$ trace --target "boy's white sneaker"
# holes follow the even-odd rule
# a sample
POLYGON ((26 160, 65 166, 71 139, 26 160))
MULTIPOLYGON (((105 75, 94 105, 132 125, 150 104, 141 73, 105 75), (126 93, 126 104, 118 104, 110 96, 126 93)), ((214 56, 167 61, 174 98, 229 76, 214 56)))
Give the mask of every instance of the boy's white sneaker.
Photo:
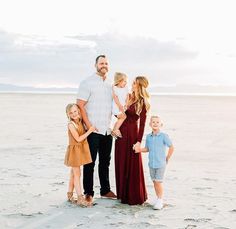
POLYGON ((153 207, 154 210, 161 210, 163 207, 163 200, 158 198, 156 202, 153 207))

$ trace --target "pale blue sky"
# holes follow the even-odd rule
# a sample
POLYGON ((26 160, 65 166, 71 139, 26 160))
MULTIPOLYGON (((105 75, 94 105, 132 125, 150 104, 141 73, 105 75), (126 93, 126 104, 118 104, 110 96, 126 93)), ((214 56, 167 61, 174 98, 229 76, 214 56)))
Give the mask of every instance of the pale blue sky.
POLYGON ((234 24, 236 17, 234 10, 234 1, 223 1, 217 0, 213 1, 201 0, 196 1, 188 0, 170 1, 146 0, 130 1, 121 0, 116 2, 107 0, 94 1, 66 0, 26 0, 16 1, 10 0, 6 1, 0 0, 0 83, 7 83, 20 85, 46 87, 53 86, 76 86, 80 80, 93 72, 94 58, 100 53, 107 54, 110 60, 110 76, 116 71, 124 71, 132 78, 138 74, 144 74, 149 76, 152 85, 198 84, 223 85, 236 85, 236 35, 234 31, 234 24))

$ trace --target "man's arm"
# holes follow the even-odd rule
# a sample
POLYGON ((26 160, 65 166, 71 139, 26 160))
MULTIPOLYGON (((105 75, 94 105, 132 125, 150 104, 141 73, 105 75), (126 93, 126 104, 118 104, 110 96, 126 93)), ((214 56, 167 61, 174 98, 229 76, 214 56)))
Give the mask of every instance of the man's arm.
POLYGON ((91 126, 92 126, 89 120, 85 109, 85 106, 87 103, 88 102, 80 99, 77 99, 77 105, 79 106, 81 114, 83 121, 85 124, 88 130, 91 126))

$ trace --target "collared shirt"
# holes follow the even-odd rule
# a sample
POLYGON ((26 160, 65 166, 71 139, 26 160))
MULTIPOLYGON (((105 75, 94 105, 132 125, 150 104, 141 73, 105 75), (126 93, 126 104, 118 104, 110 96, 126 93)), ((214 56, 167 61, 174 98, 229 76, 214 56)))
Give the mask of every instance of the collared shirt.
POLYGON ((154 134, 152 133, 147 135, 146 139, 146 143, 145 148, 148 148, 149 154, 149 167, 152 168, 161 168, 165 166, 166 164, 166 149, 167 145, 169 148, 172 144, 172 143, 168 135, 162 132, 158 132, 160 133, 154 134))
POLYGON ((93 75, 87 78, 81 82, 79 87, 78 92, 77 98, 88 102, 85 106, 88 118, 91 124, 97 128, 98 129, 98 133, 101 134, 105 135, 109 129, 110 122, 111 122, 112 100, 112 89, 111 84, 108 79, 103 80, 100 76, 95 73, 93 75))

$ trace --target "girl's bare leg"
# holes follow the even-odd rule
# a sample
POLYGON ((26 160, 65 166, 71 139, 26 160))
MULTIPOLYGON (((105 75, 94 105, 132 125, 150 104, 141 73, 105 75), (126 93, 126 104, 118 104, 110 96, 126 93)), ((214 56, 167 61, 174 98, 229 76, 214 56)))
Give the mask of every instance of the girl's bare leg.
POLYGON ((80 167, 72 167, 73 173, 73 179, 74 177, 73 181, 74 187, 77 195, 81 195, 82 194, 81 187, 80 177, 81 177, 80 167))
POLYGON ((80 167, 73 167, 72 170, 73 168, 74 180, 74 186, 78 197, 77 202, 77 204, 83 207, 86 207, 90 205, 84 198, 82 194, 82 191, 80 178, 81 176, 80 167))
POLYGON ((71 168, 70 172, 70 176, 69 183, 68 192, 73 192, 74 188, 74 178, 73 171, 71 168))
POLYGON ((70 171, 70 175, 69 184, 67 195, 68 201, 69 201, 73 202, 74 200, 73 196, 74 184, 74 176, 72 168, 70 171))

